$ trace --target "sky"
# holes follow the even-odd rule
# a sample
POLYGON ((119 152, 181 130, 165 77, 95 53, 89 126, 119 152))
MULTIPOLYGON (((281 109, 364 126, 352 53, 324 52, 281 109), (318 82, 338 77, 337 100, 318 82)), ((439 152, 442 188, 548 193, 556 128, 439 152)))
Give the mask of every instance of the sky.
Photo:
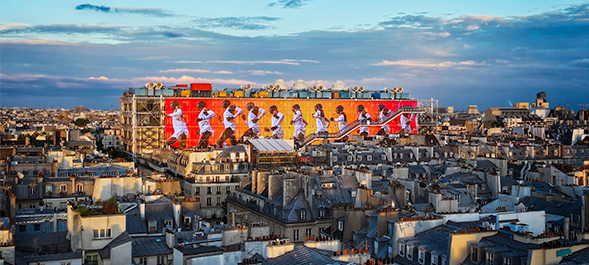
POLYGON ((0 107, 69 108, 81 105, 96 109, 119 109, 119 98, 127 87, 139 87, 149 82, 161 82, 167 86, 197 82, 212 83, 214 88, 221 89, 250 84, 259 88, 282 78, 289 85, 302 78, 310 86, 320 79, 328 86, 341 79, 348 87, 363 86, 368 90, 381 90, 386 87, 401 87, 415 99, 436 99, 441 106, 452 106, 457 110, 465 110, 468 105, 477 105, 482 112, 490 107, 507 107, 516 102, 533 102, 538 92, 545 91, 551 107, 569 104, 571 109, 580 109, 579 104, 589 104, 589 2, 536 0, 404 1, 293 0, 225 1, 98 1, 84 2, 33 0, 1 0, 0 5, 0 107))

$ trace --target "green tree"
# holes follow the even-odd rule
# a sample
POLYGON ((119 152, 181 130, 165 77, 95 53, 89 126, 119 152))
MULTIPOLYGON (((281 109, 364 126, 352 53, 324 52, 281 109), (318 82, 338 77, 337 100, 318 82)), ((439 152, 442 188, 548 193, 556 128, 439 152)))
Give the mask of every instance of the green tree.
POLYGON ((79 118, 72 122, 74 124, 77 126, 85 126, 90 123, 90 120, 83 118, 79 118))

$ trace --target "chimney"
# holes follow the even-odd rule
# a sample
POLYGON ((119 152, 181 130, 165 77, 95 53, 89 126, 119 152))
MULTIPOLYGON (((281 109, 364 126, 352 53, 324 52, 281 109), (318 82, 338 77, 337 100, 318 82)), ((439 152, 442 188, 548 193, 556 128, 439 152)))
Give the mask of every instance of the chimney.
POLYGON ((269 199, 273 199, 276 195, 280 193, 282 189, 283 180, 283 176, 281 175, 269 175, 268 178, 268 197, 269 199))
POLYGON ((175 244, 175 234, 173 230, 170 230, 172 231, 166 229, 166 239, 165 237, 167 247, 169 248, 173 248, 175 244))
POLYGON ((582 221, 582 225, 581 223, 583 233, 588 231, 589 229, 589 191, 584 191, 584 192, 581 198, 582 200, 582 217, 581 215, 582 221))
POLYGON ((300 179, 296 178, 285 178, 283 181, 283 206, 285 206, 299 193, 300 187, 300 179))
POLYGON ((551 202, 553 198, 552 191, 553 190, 549 190, 548 193, 545 198, 547 198, 544 200, 548 203, 551 202))
POLYGON ((251 189, 252 193, 256 193, 257 189, 258 180, 257 182, 257 180, 259 171, 257 170, 253 170, 251 174, 252 175, 251 182, 251 189))
POLYGON ((269 172, 259 172, 257 178, 257 183, 256 187, 257 187, 256 193, 259 194, 260 194, 265 190, 266 184, 266 176, 269 175, 269 172))
POLYGON ((364 187, 358 187, 357 190, 354 207, 355 206, 356 207, 363 208, 369 205, 370 205, 371 200, 370 199, 373 192, 372 190, 364 187))
POLYGON ((53 230, 51 230, 55 233, 59 231, 57 231, 58 229, 58 222, 57 217, 57 213, 54 209, 53 216, 53 230))
POLYGON ((569 233, 570 233, 569 229, 569 225, 570 219, 569 217, 565 217, 564 220, 564 239, 568 240, 569 238, 569 233))

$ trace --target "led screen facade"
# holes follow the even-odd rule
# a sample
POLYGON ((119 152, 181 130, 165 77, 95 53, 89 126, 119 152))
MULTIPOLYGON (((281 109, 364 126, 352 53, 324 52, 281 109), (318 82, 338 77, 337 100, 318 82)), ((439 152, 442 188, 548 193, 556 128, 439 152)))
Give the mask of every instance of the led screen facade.
MULTIPOLYGON (((279 112, 285 115, 282 125, 284 132, 284 139, 292 139, 294 132, 294 125, 289 124, 293 117, 292 105, 299 104, 304 118, 308 124, 305 131, 307 135, 316 132, 316 121, 312 116, 315 112, 314 108, 316 104, 322 104, 326 118, 337 118, 336 107, 340 105, 343 106, 349 123, 357 120, 358 116, 356 110, 358 105, 363 105, 373 119, 378 119, 378 104, 384 104, 386 108, 393 112, 399 107, 406 106, 417 107, 417 100, 387 100, 323 99, 291 99, 257 98, 181 98, 167 98, 165 110, 166 115, 165 128, 165 135, 167 139, 184 128, 180 119, 185 123, 188 132, 187 139, 187 147, 196 146, 201 136, 196 133, 200 131, 199 125, 196 120, 201 111, 197 109, 197 102, 203 101, 210 110, 217 115, 210 120, 210 124, 215 132, 210 138, 209 143, 214 144, 224 131, 225 126, 219 119, 225 111, 222 107, 222 102, 227 99, 232 104, 242 109, 245 118, 248 113, 246 106, 250 101, 256 106, 267 111, 273 105, 277 106, 279 112), (174 122, 174 117, 168 115, 175 112, 171 107, 172 101, 177 101, 183 115, 174 122)), ((258 122, 261 128, 262 138, 273 134, 263 129, 271 127, 271 116, 269 112, 258 122)), ((249 129, 243 117, 237 117, 235 121, 237 131, 236 135, 237 139, 249 129)), ((397 133, 401 130, 400 117, 390 123, 391 133, 397 133)), ((410 123, 412 133, 417 133, 418 124, 417 117, 413 116, 410 123)), ((330 122, 328 132, 339 132, 337 122, 330 122)), ((380 127, 369 127, 371 135, 377 134, 380 127)), ((179 148, 179 142, 172 145, 179 148)), ((351 135, 358 135, 357 130, 351 135)))

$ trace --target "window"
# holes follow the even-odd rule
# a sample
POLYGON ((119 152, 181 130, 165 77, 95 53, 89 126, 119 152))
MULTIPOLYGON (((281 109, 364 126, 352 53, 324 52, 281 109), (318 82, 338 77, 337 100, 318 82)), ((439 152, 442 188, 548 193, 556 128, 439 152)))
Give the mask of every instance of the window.
POLYGON ((387 160, 387 159, 386 155, 381 155, 381 160, 387 160))
POLYGON ((504 263, 502 264, 506 265, 510 265, 514 264, 512 262, 512 258, 506 257, 504 259, 504 263))
POLYGON ((139 258, 139 264, 142 265, 147 265, 147 257, 143 257, 139 258))
POLYGON ((324 209, 320 209, 319 212, 319 218, 324 218, 325 212, 325 210, 324 209))
POLYGON ((165 264, 166 261, 165 256, 157 256, 157 263, 158 265, 161 264, 165 264))
POLYGON ((310 237, 312 234, 312 229, 308 228, 307 230, 306 228, 306 236, 310 237))
POLYGON ((40 231, 41 227, 40 228, 40 224, 34 224, 34 231, 40 231))
POLYGON ((407 245, 407 250, 406 257, 408 260, 412 260, 413 248, 413 246, 409 245, 407 245))
POLYGON ((109 238, 111 238, 111 229, 109 228, 107 229, 95 229, 94 232, 94 239, 109 238))
POLYGON ((60 265, 71 265, 71 262, 60 262, 60 265))
POLYGON ((493 253, 489 252, 487 252, 486 263, 486 264, 491 265, 495 264, 494 263, 493 260, 494 258, 493 253))
POLYGON ((372 156, 371 155, 367 155, 367 161, 372 161, 372 156))
POLYGON ((211 200, 211 199, 209 196, 207 199, 207 206, 211 206, 212 205, 211 200))
POLYGON ((217 197, 216 200, 216 204, 219 205, 221 204, 221 197, 217 197))
POLYGON ((295 241, 299 241, 300 239, 300 233, 299 229, 295 229, 294 231, 293 229, 293 240, 295 241))
POLYGON ((36 191, 36 187, 30 187, 29 190, 29 194, 31 195, 35 195, 36 191))
POLYGON ((65 184, 61 184, 60 187, 60 192, 66 192, 67 190, 67 186, 65 184))
POLYGON ((347 161, 353 161, 352 156, 347 156, 347 161))
POLYGON ((83 185, 81 184, 77 184, 76 191, 80 193, 84 192, 83 191, 83 185))
POLYGON ((305 220, 306 214, 307 213, 303 210, 299 211, 299 219, 301 220, 305 220))
POLYGON ((226 186, 226 193, 231 193, 231 186, 226 186))
POLYGON ((360 155, 357 156, 357 161, 362 161, 362 156, 360 155))
POLYGON ((437 255, 433 255, 432 253, 431 258, 432 256, 432 260, 431 264, 434 265, 439 265, 438 261, 439 263, 438 257, 437 255))
POLYGON ((92 265, 98 265, 98 255, 92 255, 90 256, 86 256, 86 258, 87 264, 92 265))
POLYGON ((26 230, 26 225, 19 225, 19 232, 26 232, 27 228, 26 230))
POLYGON ((399 246, 399 256, 404 257, 405 257, 405 245, 400 243, 399 246))
POLYGON ((207 187, 207 194, 212 194, 212 187, 207 187))
POLYGON ((172 227, 172 220, 164 220, 164 226, 169 227, 167 226, 172 227))
POLYGON ((217 188, 217 194, 221 194, 221 190, 222 188, 223 187, 219 186, 217 188))
POLYGON ((477 261, 478 263, 478 248, 473 246, 471 250, 471 261, 476 263, 477 261))
POLYGON ((419 250, 418 255, 418 260, 419 264, 424 264, 425 262, 425 251, 423 250, 419 250))
POLYGON ((46 193, 51 192, 52 192, 52 186, 50 185, 46 185, 45 187, 45 191, 46 193))
POLYGON ((156 232, 157 228, 157 221, 149 221, 148 224, 148 231, 151 232, 156 232))
POLYGON ((343 231, 344 226, 343 221, 339 221, 338 224, 338 230, 343 231))
POLYGON ((196 187, 195 190, 195 195, 199 195, 200 193, 200 187, 196 187))

